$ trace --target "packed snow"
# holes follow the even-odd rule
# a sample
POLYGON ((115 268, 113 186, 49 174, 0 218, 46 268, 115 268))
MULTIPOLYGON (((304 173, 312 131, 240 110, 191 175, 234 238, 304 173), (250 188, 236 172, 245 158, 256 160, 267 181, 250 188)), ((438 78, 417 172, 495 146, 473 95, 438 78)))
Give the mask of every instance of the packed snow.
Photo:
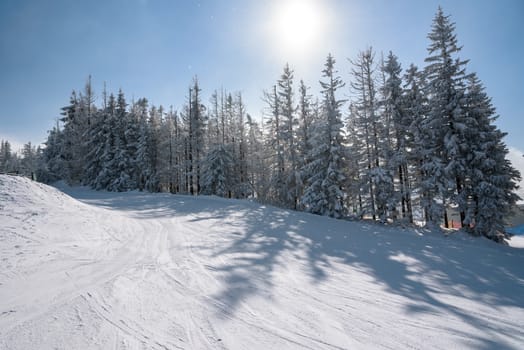
POLYGON ((197 197, 136 192, 112 193, 60 186, 61 191, 23 178, 0 175, 0 349, 428 349, 522 349, 524 345, 524 250, 460 234, 449 235, 398 226, 387 227, 370 223, 350 222, 280 209, 251 202, 201 196, 197 197))

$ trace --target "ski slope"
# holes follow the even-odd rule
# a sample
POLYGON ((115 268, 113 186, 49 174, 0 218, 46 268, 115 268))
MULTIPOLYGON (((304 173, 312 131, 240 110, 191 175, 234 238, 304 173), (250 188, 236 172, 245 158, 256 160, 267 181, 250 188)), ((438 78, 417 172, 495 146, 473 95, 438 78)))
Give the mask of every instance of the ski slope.
POLYGON ((524 349, 524 249, 518 249, 458 234, 448 237, 426 231, 342 221, 241 201, 209 197, 178 196, 166 194, 96 192, 83 188, 60 187, 65 192, 22 178, 0 176, 0 349, 429 349, 524 349))

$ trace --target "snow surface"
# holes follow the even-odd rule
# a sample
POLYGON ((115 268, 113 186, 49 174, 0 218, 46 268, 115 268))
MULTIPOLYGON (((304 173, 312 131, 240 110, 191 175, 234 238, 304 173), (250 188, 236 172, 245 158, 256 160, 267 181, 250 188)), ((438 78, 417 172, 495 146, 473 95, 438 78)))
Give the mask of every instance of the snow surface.
POLYGON ((337 220, 241 201, 209 197, 194 197, 164 194, 95 192, 87 189, 61 186, 72 198, 56 189, 21 178, 0 175, 0 349, 429 349, 524 349, 524 251, 460 234, 444 237, 439 233, 337 220))

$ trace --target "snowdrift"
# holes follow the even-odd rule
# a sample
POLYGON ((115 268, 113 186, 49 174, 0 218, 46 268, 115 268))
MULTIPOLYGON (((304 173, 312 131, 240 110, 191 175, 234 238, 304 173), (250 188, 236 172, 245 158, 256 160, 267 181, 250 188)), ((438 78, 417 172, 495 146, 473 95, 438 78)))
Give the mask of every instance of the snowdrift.
POLYGON ((0 176, 0 349, 269 349, 451 349, 520 349, 524 343, 524 251, 459 234, 447 237, 427 231, 336 220, 252 203, 211 197, 176 196, 165 194, 95 192, 85 188, 71 188, 61 184, 62 191, 21 178, 0 176))

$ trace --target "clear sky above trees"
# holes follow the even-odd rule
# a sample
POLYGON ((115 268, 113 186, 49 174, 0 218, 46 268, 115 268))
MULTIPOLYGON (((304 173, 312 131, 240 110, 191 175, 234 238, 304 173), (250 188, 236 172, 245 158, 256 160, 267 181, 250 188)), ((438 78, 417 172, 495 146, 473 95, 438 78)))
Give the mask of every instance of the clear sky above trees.
POLYGON ((99 99, 104 80, 110 91, 124 90, 129 98, 148 97, 152 103, 180 108, 193 76, 198 75, 206 102, 213 89, 222 87, 243 92, 248 111, 257 119, 263 113, 262 90, 270 87, 287 61, 294 70, 296 79, 302 78, 316 92, 326 54, 330 51, 339 63, 338 69, 343 80, 350 80, 350 65, 345 58, 354 58, 359 51, 371 45, 377 52, 392 50, 398 57, 404 69, 412 62, 422 67, 428 44, 427 35, 434 14, 439 4, 454 21, 463 59, 470 59, 467 71, 476 72, 485 85, 501 117, 497 123, 503 131, 510 132, 505 142, 524 151, 524 122, 520 103, 524 98, 521 80, 524 76, 522 61, 524 50, 524 2, 517 0, 489 1, 378 1, 307 0, 301 1, 162 1, 153 0, 115 1, 25 1, 5 0, 0 3, 0 93, 2 104, 0 111, 0 138, 7 138, 15 144, 30 141, 37 143, 44 141, 60 110, 67 102, 72 89, 81 89, 90 73, 99 99))

